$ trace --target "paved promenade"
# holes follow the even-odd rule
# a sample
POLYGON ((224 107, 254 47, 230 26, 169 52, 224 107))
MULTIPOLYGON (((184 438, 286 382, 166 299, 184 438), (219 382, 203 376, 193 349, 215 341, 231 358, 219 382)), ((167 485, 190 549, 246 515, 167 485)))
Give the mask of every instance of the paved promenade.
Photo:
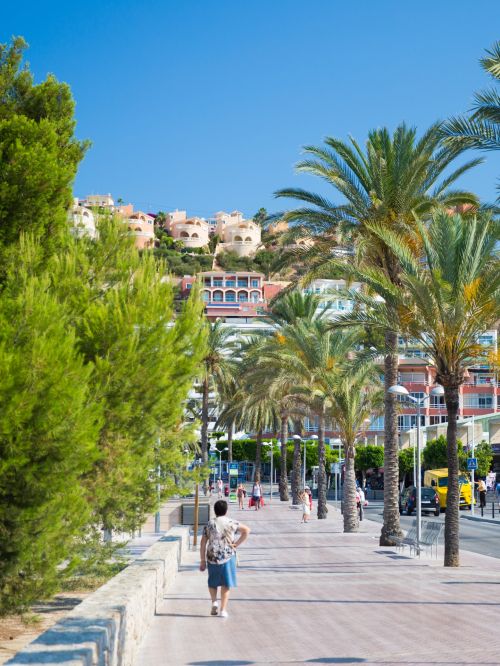
POLYGON ((462 553, 462 568, 455 570, 442 568, 442 551, 437 561, 424 556, 419 560, 399 555, 393 549, 378 547, 379 524, 363 520, 361 534, 342 535, 340 515, 332 508, 326 521, 313 520, 307 525, 301 525, 299 513, 276 501, 259 512, 232 510, 232 515, 250 526, 253 532, 240 552, 239 585, 230 602, 228 619, 209 616, 210 605, 206 585, 206 574, 198 572, 198 554, 191 554, 168 595, 141 647, 136 666, 238 666, 268 664, 433 664, 500 664, 500 560, 472 553, 462 553))

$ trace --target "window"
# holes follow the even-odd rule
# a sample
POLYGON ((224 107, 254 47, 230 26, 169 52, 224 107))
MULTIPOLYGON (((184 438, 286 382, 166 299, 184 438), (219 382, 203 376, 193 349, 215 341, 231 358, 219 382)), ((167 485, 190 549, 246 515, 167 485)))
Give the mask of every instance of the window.
POLYGON ((238 293, 238 302, 248 302, 248 293, 244 291, 242 291, 238 293))
POLYGON ((490 346, 494 344, 494 336, 491 334, 483 334, 478 337, 478 341, 480 345, 490 346))
POLYGON ((236 285, 236 281, 233 279, 227 279, 225 283, 226 287, 235 287, 236 285))
POLYGON ((186 286, 186 289, 189 290, 192 288, 192 284, 188 283, 186 286))
POLYGON ((236 293, 233 291, 227 291, 225 295, 226 302, 236 302, 236 293))
POLYGON ((447 416, 445 415, 436 415, 434 416, 430 416, 429 419, 429 424, 432 425, 436 425, 447 422, 447 416))
POLYGON ((215 302, 222 302, 223 300, 223 292, 221 291, 214 291, 213 293, 212 300, 215 302))
POLYGON ((413 398, 420 401, 421 400, 424 398, 425 394, 424 392, 410 392, 409 396, 410 395, 413 398))
POLYGON ((251 282, 251 287, 256 288, 260 287, 259 286, 259 279, 252 279, 251 282))
POLYGON ((444 408, 445 406, 445 400, 444 396, 431 396, 430 403, 430 407, 433 408, 444 408))
MULTIPOLYGON (((416 428, 417 422, 417 414, 404 414, 398 416, 398 430, 407 430, 411 429, 416 428)), ((425 427, 425 416, 421 415, 420 420, 420 425, 425 427)))
POLYGON ((260 296, 259 292, 254 291, 252 292, 251 293, 251 302, 256 303, 259 301, 260 296))
POLYGON ((237 282, 237 286, 240 287, 248 287, 248 279, 246 278, 238 278, 237 282))
POLYGON ((222 278, 214 278, 213 281, 213 286, 217 287, 221 287, 223 286, 223 282, 222 278))
POLYGON ((463 404, 464 408, 491 409, 493 406, 493 396, 486 394, 465 394, 463 397, 463 404))
POLYGON ((204 291, 203 294, 203 299, 205 302, 209 302, 210 300, 210 292, 208 291, 204 291))

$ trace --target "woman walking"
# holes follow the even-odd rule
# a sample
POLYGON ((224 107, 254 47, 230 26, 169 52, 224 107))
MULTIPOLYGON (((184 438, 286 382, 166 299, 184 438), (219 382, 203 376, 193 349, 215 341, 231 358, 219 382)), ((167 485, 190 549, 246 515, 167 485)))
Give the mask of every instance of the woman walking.
POLYGON ((227 517, 228 503, 224 500, 218 500, 214 505, 215 519, 209 521, 204 529, 200 547, 200 571, 204 572, 208 568, 208 587, 212 603, 211 610, 211 615, 227 618, 228 614, 226 610, 231 588, 236 587, 236 550, 248 537, 250 530, 247 526, 227 517), (219 586, 221 590, 221 597, 220 614, 217 598, 217 593, 219 586), (240 534, 239 539, 235 541, 236 532, 240 534))
POLYGON ((311 511, 310 500, 308 493, 304 490, 299 494, 299 499, 301 503, 303 515, 302 513, 302 523, 308 523, 311 511))
POLYGON ((257 480, 253 485, 252 490, 252 500, 255 507, 255 510, 260 510, 261 506, 262 493, 262 489, 260 484, 257 480))
POLYGON ((244 502, 246 495, 246 491, 242 483, 240 483, 237 490, 237 495, 239 507, 240 510, 244 510, 244 502))

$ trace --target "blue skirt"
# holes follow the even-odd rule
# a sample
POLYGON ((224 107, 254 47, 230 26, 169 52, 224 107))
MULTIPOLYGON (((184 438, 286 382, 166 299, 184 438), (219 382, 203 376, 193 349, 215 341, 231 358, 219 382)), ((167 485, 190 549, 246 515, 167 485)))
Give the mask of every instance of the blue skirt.
POLYGON ((208 563, 208 587, 213 588, 221 587, 221 586, 229 588, 237 587, 236 568, 236 555, 233 555, 229 560, 222 564, 216 564, 208 563))

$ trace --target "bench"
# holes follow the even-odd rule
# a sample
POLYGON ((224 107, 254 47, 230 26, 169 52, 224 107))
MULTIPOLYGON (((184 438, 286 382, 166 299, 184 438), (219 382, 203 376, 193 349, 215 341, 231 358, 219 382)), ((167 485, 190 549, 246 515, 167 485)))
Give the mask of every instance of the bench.
POLYGON ((430 548, 432 556, 434 546, 435 547, 436 557, 440 534, 443 528, 443 523, 432 521, 421 521, 421 528, 420 542, 417 543, 417 528, 415 519, 405 536, 390 535, 390 537, 396 544, 397 550, 409 547, 411 556, 413 550, 419 554, 424 549, 430 548))
POLYGON ((421 525, 423 526, 420 543, 420 548, 430 548, 431 556, 432 556, 434 546, 437 559, 437 554, 439 540, 444 524, 440 522, 430 521, 426 521, 421 525))

